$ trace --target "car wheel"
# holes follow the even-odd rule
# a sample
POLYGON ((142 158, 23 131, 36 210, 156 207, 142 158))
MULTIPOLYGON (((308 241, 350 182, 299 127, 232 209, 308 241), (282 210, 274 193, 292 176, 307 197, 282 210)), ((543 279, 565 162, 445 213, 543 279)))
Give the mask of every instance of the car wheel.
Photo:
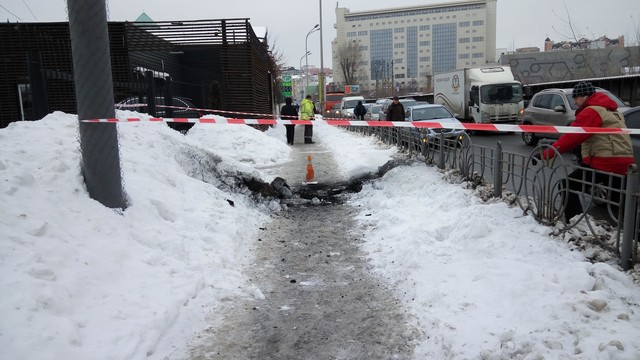
POLYGON ((522 139, 526 145, 532 146, 536 146, 538 143, 540 139, 533 133, 523 132, 522 135, 522 139))

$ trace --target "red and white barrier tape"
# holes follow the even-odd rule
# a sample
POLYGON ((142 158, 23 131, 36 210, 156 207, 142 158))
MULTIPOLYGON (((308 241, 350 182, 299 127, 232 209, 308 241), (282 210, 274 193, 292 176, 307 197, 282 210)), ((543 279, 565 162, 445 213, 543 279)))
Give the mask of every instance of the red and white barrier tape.
MULTIPOLYGON (((215 114, 220 113, 242 115, 249 115, 275 118, 277 116, 273 114, 266 114, 246 112, 242 112, 210 109, 190 107, 171 106, 165 105, 154 105, 158 108, 170 108, 179 110, 190 111, 197 111, 210 113, 215 114)), ((116 109, 129 108, 145 107, 149 105, 140 103, 138 104, 134 104, 120 105, 116 109)), ((297 118, 296 116, 278 115, 278 117, 285 118, 297 118)))
MULTIPOLYGON (((588 127, 558 126, 520 125, 512 124, 488 124, 466 123, 452 123, 432 121, 428 122, 412 122, 370 121, 361 121, 340 119, 317 120, 322 121, 328 125, 335 126, 391 127, 426 128, 436 128, 457 129, 475 131, 550 133, 598 134, 640 134, 640 129, 614 128, 588 127)), ((314 121, 306 120, 249 119, 229 118, 222 119, 205 117, 197 118, 151 118, 146 120, 139 118, 115 118, 82 120, 83 122, 106 123, 131 122, 139 122, 143 121, 156 122, 219 124, 269 125, 281 124, 288 125, 313 125, 314 121)))

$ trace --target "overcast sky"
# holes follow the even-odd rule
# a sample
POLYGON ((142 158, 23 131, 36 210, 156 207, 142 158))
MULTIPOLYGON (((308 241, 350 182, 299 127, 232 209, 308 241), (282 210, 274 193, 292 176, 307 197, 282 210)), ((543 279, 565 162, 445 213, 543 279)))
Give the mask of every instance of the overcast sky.
MULTIPOLYGON (((498 0, 497 29, 497 47, 510 50, 521 47, 536 46, 542 48, 546 37, 556 41, 574 39, 567 23, 569 16, 579 35, 595 38, 605 35, 611 38, 624 34, 627 44, 638 45, 637 34, 640 30, 640 6, 637 0, 617 0, 606 5, 602 0, 498 0)), ((266 27, 269 32, 271 41, 276 43, 276 50, 284 55, 287 65, 299 67, 301 58, 305 53, 305 36, 319 21, 320 0, 241 0, 225 1, 197 0, 170 1, 165 0, 107 0, 109 21, 135 20, 144 10, 153 20, 180 20, 236 18, 249 18, 252 25, 266 27)), ((322 34, 324 46, 323 53, 325 67, 331 67, 331 41, 335 36, 335 11, 336 3, 355 12, 368 10, 441 3, 449 1, 437 0, 344 0, 339 2, 322 0, 324 30, 322 34)), ((0 20, 30 22, 43 21, 67 21, 66 0, 0 0, 0 20)), ((320 66, 320 32, 309 35, 308 48, 312 53, 309 57, 309 65, 320 66)))

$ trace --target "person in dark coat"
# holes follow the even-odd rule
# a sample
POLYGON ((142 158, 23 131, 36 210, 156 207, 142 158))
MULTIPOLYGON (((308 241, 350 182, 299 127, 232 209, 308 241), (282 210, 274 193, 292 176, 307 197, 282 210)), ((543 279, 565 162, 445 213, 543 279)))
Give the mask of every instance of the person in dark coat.
POLYGON ((386 120, 389 121, 404 121, 405 119, 405 110, 403 105, 399 102, 399 98, 395 95, 392 102, 392 104, 390 104, 387 110, 386 120))
MULTIPOLYGON (((283 117, 284 120, 296 120, 298 117, 298 113, 296 107, 292 103, 292 98, 288 97, 285 100, 285 105, 281 109, 280 113, 283 117)), ((286 131, 287 142, 289 145, 293 145, 294 141, 295 125, 291 124, 292 125, 285 125, 286 131)))
POLYGON ((362 104, 362 101, 358 101, 358 103, 354 109, 354 114, 357 120, 364 120, 364 116, 366 115, 367 111, 366 107, 362 104))

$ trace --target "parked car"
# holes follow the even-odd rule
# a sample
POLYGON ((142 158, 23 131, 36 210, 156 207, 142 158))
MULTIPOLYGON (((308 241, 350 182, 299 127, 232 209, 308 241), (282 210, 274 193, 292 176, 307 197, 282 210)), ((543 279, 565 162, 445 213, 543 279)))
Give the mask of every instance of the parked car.
POLYGON ((340 118, 341 116, 341 104, 339 103, 332 105, 330 110, 328 114, 327 115, 328 118, 340 118))
MULTIPOLYGON (((630 108, 623 112, 627 128, 640 129, 640 106, 636 107, 630 108)), ((640 166, 640 135, 632 134, 631 139, 633 148, 633 152, 635 160, 637 166, 640 166)))
POLYGON ((379 117, 379 113, 383 105, 379 104, 371 104, 371 107, 369 107, 366 115, 365 116, 365 120, 380 120, 379 117))
MULTIPOLYGON (((178 107, 173 110, 173 117, 178 118, 196 118, 203 115, 199 112, 194 110, 195 106, 188 98, 173 96, 171 106, 178 107)), ((147 99, 145 95, 141 100, 139 97, 129 97, 115 104, 115 108, 119 110, 128 110, 142 112, 147 112, 147 106, 133 106, 131 105, 143 104, 147 105, 147 99)), ((161 107, 156 107, 156 117, 165 117, 167 108, 161 107)), ((165 101, 165 97, 156 97, 156 105, 164 105, 165 101)))
MULTIPOLYGON (((573 89, 545 89, 533 95, 529 104, 525 109, 521 124, 528 125, 559 126, 567 126, 575 120, 575 113, 577 106, 572 97, 572 93, 573 89)), ((522 138, 526 145, 536 146, 541 138, 557 138, 561 134, 545 133, 532 133, 522 132, 522 138)), ((619 111, 623 112, 629 109, 628 105, 613 94, 606 90, 600 88, 596 88, 596 92, 602 92, 608 95, 611 99, 617 103, 619 111)))
MULTIPOLYGON (((422 104, 420 105, 409 106, 406 110, 406 121, 415 122, 424 122, 435 121, 450 124, 463 125, 445 106, 438 104, 422 104)), ((444 139, 462 141, 463 134, 465 133, 465 129, 437 128, 414 128, 411 128, 411 130, 420 134, 424 140, 437 140, 443 133, 445 138, 444 139)))
POLYGON ((353 118, 354 116, 353 110, 360 100, 364 105, 365 100, 363 96, 344 96, 341 101, 341 117, 346 118, 353 118))

